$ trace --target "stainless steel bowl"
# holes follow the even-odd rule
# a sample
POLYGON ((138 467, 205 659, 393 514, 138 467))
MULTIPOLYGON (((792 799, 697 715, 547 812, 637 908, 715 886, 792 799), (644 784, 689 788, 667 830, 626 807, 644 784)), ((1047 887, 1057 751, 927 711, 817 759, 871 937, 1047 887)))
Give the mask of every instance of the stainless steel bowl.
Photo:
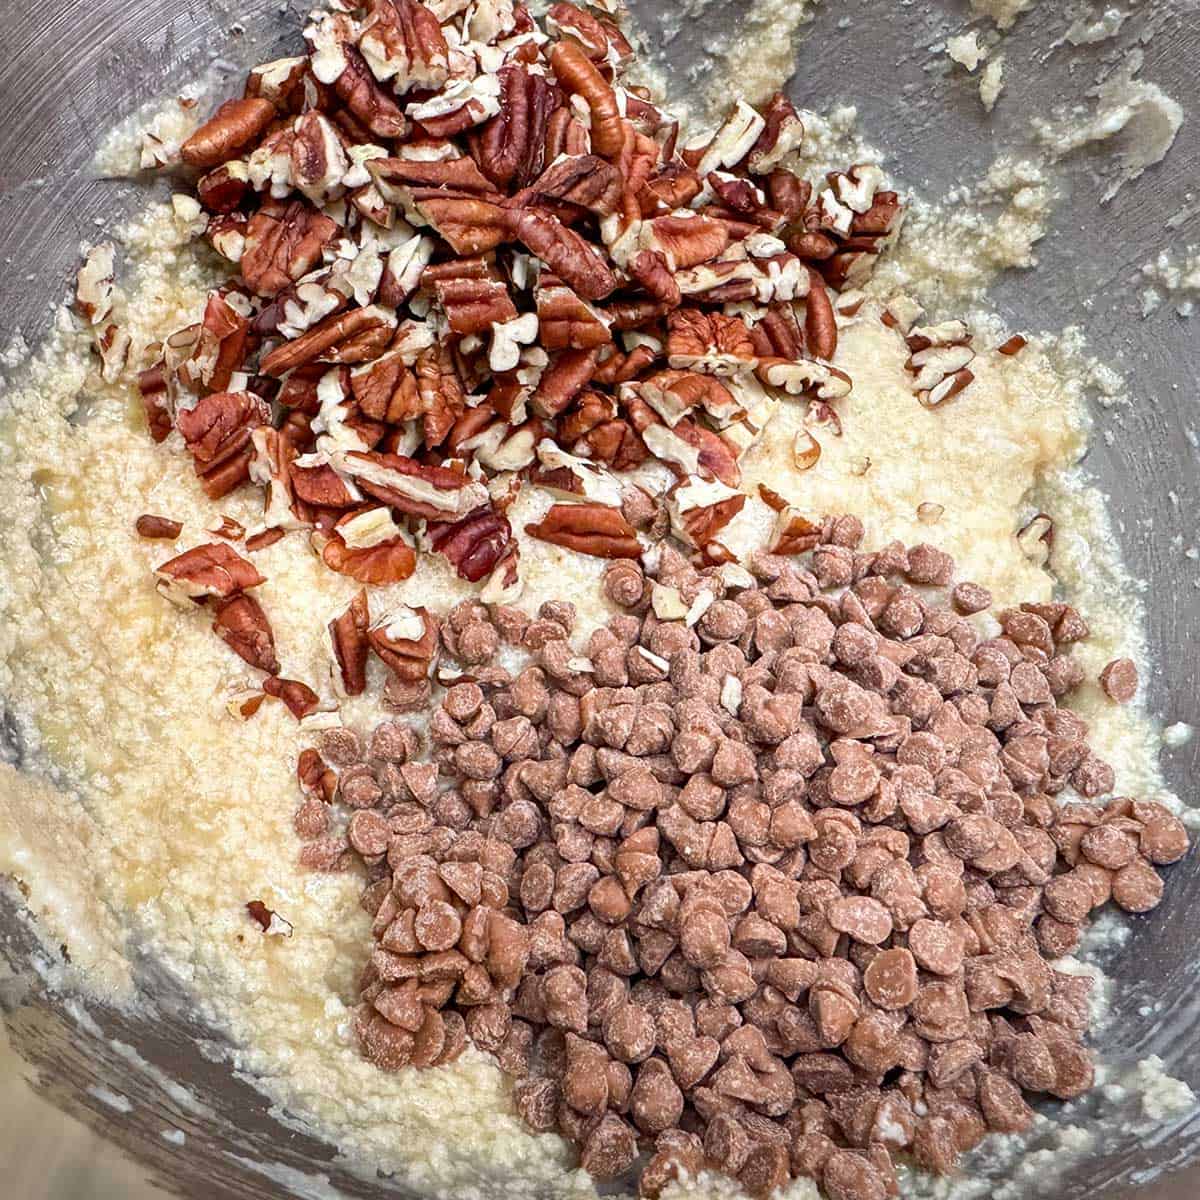
MULTIPOLYGON (((1096 411, 1099 431, 1086 466, 1111 494, 1126 562, 1146 586, 1150 644, 1160 668, 1148 682, 1149 707, 1168 721, 1200 722, 1200 600, 1196 564, 1181 553, 1198 539, 1200 455, 1187 434, 1199 426, 1200 328, 1163 308, 1148 321, 1140 319, 1138 269, 1164 246, 1200 241, 1195 189, 1200 178, 1200 125, 1188 120, 1168 158, 1103 206, 1093 169, 1113 148, 1084 151, 1064 165, 1065 196, 1035 268, 999 279, 991 297, 1009 327, 1038 330, 1083 324, 1094 348, 1128 372, 1135 402, 1116 411, 1096 411), (1167 222, 1191 205, 1194 213, 1171 229, 1167 222)), ((221 1, 52 0, 47 6, 0 0, 0 258, 4 273, 0 344, 17 334, 35 343, 77 262, 79 245, 165 184, 97 180, 88 167, 100 133, 152 97, 167 94, 222 58, 233 69, 295 49, 303 8, 282 15, 277 0, 221 1)), ((0 998, 11 1039, 44 1097, 132 1155, 162 1189, 210 1200, 289 1195, 403 1195, 388 1182, 367 1183, 336 1164, 334 1147, 285 1127, 267 1111, 261 1095, 214 1058, 222 1035, 197 1023, 190 1000, 147 959, 136 966, 142 987, 158 1008, 153 1022, 86 1004, 95 1026, 79 1024, 79 1007, 49 992, 30 964, 38 949, 14 887, 0 886, 0 998), (162 1082, 181 1081, 202 1107, 180 1106, 162 1082), (123 1114, 104 1102, 102 1088, 129 1098, 132 1110, 123 1114), (246 1163, 274 1164, 275 1183, 246 1163), (165 1127, 185 1133, 182 1146, 163 1139, 165 1127)), ((1174 0, 1136 9, 1116 42, 1046 52, 1079 6, 1043 5, 1024 15, 1006 43, 1008 89, 992 119, 985 117, 968 79, 931 48, 969 15, 960 2, 898 6, 891 0, 846 0, 823 5, 805 34, 791 94, 803 106, 820 109, 837 100, 857 103, 866 135, 890 151, 892 167, 907 186, 932 195, 980 175, 998 149, 1026 138, 1029 118, 1076 99, 1115 50, 1149 32, 1143 74, 1186 103, 1194 96, 1193 64, 1200 49, 1200 13, 1194 0, 1174 0)), ((1165 903, 1105 965, 1118 982, 1106 1051, 1120 1064, 1158 1053, 1170 1072, 1200 1090, 1200 1022, 1192 913, 1200 908, 1200 869, 1195 858, 1169 873, 1165 903)), ((1200 1113, 1151 1137, 1108 1126, 1096 1153, 1048 1187, 1060 1197, 1193 1196, 1200 1176, 1186 1165, 1200 1150, 1200 1113)), ((736 0, 690 13, 669 47, 678 80, 744 7, 736 0)), ((128 1195, 128 1185, 84 1163, 74 1163, 67 1184, 44 1195, 128 1195)), ((1166 755, 1166 776, 1185 799, 1199 803, 1200 741, 1166 755)), ((67 1138, 65 1125, 29 1144, 0 1132, 0 1162, 22 1162, 67 1138)), ((668 8, 655 0, 635 0, 635 11, 650 40, 668 8)), ((23 749, 9 737, 4 752, 19 763, 23 749)))

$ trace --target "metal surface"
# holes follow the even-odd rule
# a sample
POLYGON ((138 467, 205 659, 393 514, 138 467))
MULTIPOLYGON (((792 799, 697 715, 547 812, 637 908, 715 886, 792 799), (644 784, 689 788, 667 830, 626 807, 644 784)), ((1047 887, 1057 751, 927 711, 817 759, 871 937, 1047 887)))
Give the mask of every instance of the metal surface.
MULTIPOLYGON (((1011 328, 1056 330, 1080 322, 1096 348, 1128 372, 1136 401, 1118 413, 1097 411, 1098 434, 1087 465, 1111 493, 1127 563, 1147 584, 1150 645, 1161 668, 1148 682, 1149 706, 1168 721, 1200 722, 1200 601, 1196 564, 1181 553, 1197 540, 1200 464, 1187 432, 1199 427, 1200 317, 1184 323, 1167 306, 1145 323, 1138 314, 1138 268, 1164 246, 1200 242, 1200 214, 1167 229, 1166 223, 1198 198, 1187 191, 1200 179, 1200 124, 1188 121, 1168 159, 1102 206, 1092 170, 1113 148, 1077 154, 1062 178, 1066 191, 1036 269, 999 279, 993 301, 1011 328)), ((77 261, 78 243, 144 202, 144 186, 94 180, 87 169, 100 130, 206 68, 216 51, 239 67, 296 46, 301 12, 282 14, 276 0, 241 4, 56 0, 43 6, 0 0, 0 259, 4 266, 0 343, 18 333, 35 342, 77 261)), ((398 1195, 388 1182, 366 1183, 336 1164, 334 1148, 289 1130, 268 1112, 261 1095, 219 1063, 220 1035, 196 1025, 191 1003, 147 961, 138 965, 141 984, 158 1009, 152 1021, 90 1007, 92 1033, 28 965, 39 956, 15 887, 0 888, 0 998, 12 1040, 45 1097, 139 1159, 160 1187, 209 1200, 288 1195, 398 1195), (133 1102, 123 1115, 88 1090, 97 1084, 133 1102), (290 1183, 273 1183, 252 1164, 281 1165, 290 1183), (183 1131, 183 1145, 163 1139, 164 1128, 183 1131), (187 1086, 172 1098, 166 1078, 187 1086)), ((869 139, 887 148, 902 183, 933 195, 978 178, 1001 147, 1027 132, 1029 117, 1080 97, 1104 60, 1153 25, 1142 74, 1187 104, 1194 95, 1193 63, 1200 45, 1200 12, 1193 1, 1138 8, 1115 43, 1045 52, 1070 19, 1061 5, 1042 4, 1023 16, 1005 46, 1008 88, 992 120, 985 116, 969 79, 929 48, 969 16, 965 4, 902 5, 890 0, 850 0, 825 5, 804 35, 792 96, 807 108, 854 101, 869 139)), ((1108 1053, 1120 1064, 1157 1052, 1172 1073, 1200 1089, 1200 1026, 1192 915, 1200 906, 1200 869, 1195 858, 1169 873, 1165 904, 1105 966, 1118 982, 1108 1053)), ((1194 1196, 1198 1177, 1192 1170, 1174 1173, 1195 1153, 1200 1116, 1148 1139, 1125 1127, 1106 1126, 1097 1153, 1050 1187, 1058 1197, 1194 1196)), ((740 16, 741 4, 719 4, 692 16, 671 47, 673 66, 701 60, 714 29, 740 16)), ((1166 774, 1182 795, 1199 804, 1200 746, 1195 741, 1165 755, 1166 774)), ((110 1187, 75 1169, 70 1188, 47 1197, 130 1195, 128 1178, 110 1187)), ((634 8, 653 41, 658 0, 641 0, 634 8)), ((0 1162, 14 1161, 27 1151, 0 1134, 0 1162)))

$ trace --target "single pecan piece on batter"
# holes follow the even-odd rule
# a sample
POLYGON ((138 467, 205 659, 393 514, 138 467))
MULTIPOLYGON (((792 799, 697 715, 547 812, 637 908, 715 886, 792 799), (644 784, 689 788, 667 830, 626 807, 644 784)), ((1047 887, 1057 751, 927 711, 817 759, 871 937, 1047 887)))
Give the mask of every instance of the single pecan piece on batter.
POLYGON ((618 508, 596 503, 579 504, 554 504, 541 521, 525 526, 525 532, 536 538, 588 555, 604 558, 638 558, 642 552, 635 531, 618 508))
POLYGON ((322 560, 331 569, 362 582, 376 585, 399 582, 411 576, 416 568, 416 553, 392 519, 386 508, 375 508, 343 516, 320 548, 322 560))
POLYGON ((272 675, 263 680, 263 690, 269 695, 281 700, 298 721, 318 709, 320 700, 316 693, 307 685, 301 682, 272 675))
POLYGON ((253 431, 268 422, 270 414, 266 404, 257 396, 245 391, 233 392, 215 392, 203 397, 192 409, 180 409, 176 423, 193 457, 196 474, 200 476, 206 494, 213 499, 222 497, 248 480, 253 452, 253 431))
POLYGON ((329 623, 328 629, 334 656, 333 680, 335 687, 348 696, 362 694, 366 686, 366 665, 369 652, 368 629, 370 620, 367 594, 364 590, 357 593, 344 612, 329 623))
POLYGON ((402 606, 375 622, 368 632, 370 646, 389 669, 399 678, 407 682, 415 682, 425 678, 436 655, 439 642, 439 624, 424 608, 402 606))
POLYGON ((257 97, 248 97, 241 99, 231 99, 219 106, 212 116, 183 143, 180 151, 183 161, 191 166, 205 169, 218 166, 258 140, 277 115, 275 107, 269 100, 257 97))
POLYGON ((278 673, 279 667, 271 626, 261 606, 255 598, 244 593, 239 593, 217 603, 214 610, 213 630, 242 658, 251 665, 272 675, 278 673))
POLYGON ((226 543, 207 543, 192 548, 160 565, 155 572, 157 590, 169 600, 190 607, 190 602, 202 603, 209 597, 226 599, 245 589, 253 588, 264 582, 264 578, 253 565, 226 543))

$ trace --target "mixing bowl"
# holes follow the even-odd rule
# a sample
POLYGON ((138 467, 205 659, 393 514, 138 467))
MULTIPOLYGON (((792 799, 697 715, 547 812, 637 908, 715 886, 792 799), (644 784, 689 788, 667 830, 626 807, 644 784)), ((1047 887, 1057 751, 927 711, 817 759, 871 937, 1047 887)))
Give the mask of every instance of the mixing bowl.
MULTIPOLYGON (((998 279, 990 296, 1008 328, 1056 331, 1080 323, 1096 352, 1125 371, 1132 403, 1096 411, 1097 433, 1085 467, 1109 493, 1125 560, 1144 590, 1154 671, 1145 688, 1151 710, 1168 722, 1200 723, 1200 577, 1184 550, 1197 542, 1200 326, 1176 316, 1169 304, 1142 320, 1139 269, 1161 249, 1200 240, 1200 126, 1188 120, 1167 159, 1104 203, 1097 173, 1125 149, 1118 141, 1083 149, 1060 164, 1062 196, 1035 268, 998 279)), ((139 0, 54 0, 42 5, 0 0, 0 258, 4 272, 0 342, 36 342, 77 263, 79 245, 168 185, 97 178, 89 165, 101 132, 153 97, 166 95, 211 67, 233 89, 245 65, 295 50, 303 11, 282 12, 278 0, 139 0)), ((269 1113, 261 1095, 223 1063, 221 1032, 197 1024, 189 997, 147 957, 134 965, 141 991, 153 1005, 136 1018, 51 991, 17 886, 0 885, 0 998, 11 1039, 44 1097, 139 1159, 150 1178, 171 1192, 213 1200, 271 1196, 386 1196, 406 1194, 388 1181, 366 1182, 337 1163, 335 1147, 287 1127, 269 1113)), ((1000 149, 1027 142, 1030 118, 1077 102, 1119 48, 1140 47, 1143 75, 1185 102, 1194 94, 1193 64, 1200 49, 1200 11, 1193 0, 1138 7, 1112 42, 1050 48, 1082 6, 1042 5, 1023 15, 1005 44, 1007 89, 994 115, 986 116, 965 73, 950 68, 939 44, 971 15, 963 3, 896 5, 892 0, 847 0, 823 5, 803 34, 790 94, 799 106, 822 109, 837 101, 854 102, 867 137, 884 147, 903 187, 932 196, 980 176, 1000 149)), ((1104 963, 1115 984, 1105 1048, 1118 1068, 1157 1053, 1170 1073, 1200 1089, 1200 1025, 1193 913, 1200 910, 1200 869, 1194 857, 1168 874, 1165 902, 1104 963)), ((1131 1120, 1107 1118, 1094 1149, 1063 1178, 1047 1174, 1045 1187, 1060 1197, 1194 1196, 1200 1174, 1186 1165, 1200 1147, 1200 1112, 1145 1136, 1131 1120)), ((692 65, 703 69, 713 38, 744 20, 743 3, 689 5, 685 15, 655 0, 639 0, 634 11, 651 44, 667 26, 672 88, 685 88, 692 65)), ((1200 740, 1166 752, 1164 773, 1185 801, 1199 802, 1200 740)), ((8 718, 1 750, 16 765, 33 767, 8 718)), ((986 1157, 977 1166, 999 1189, 1010 1168, 986 1157)), ((0 1158, 14 1162, 27 1152, 0 1132, 0 1158)), ((1037 1180, 1025 1178, 1012 1195, 1037 1194, 1037 1180)), ((8 710, 19 710, 22 697, 4 697, 8 710)), ((80 1195, 105 1194, 86 1182, 80 1195)))

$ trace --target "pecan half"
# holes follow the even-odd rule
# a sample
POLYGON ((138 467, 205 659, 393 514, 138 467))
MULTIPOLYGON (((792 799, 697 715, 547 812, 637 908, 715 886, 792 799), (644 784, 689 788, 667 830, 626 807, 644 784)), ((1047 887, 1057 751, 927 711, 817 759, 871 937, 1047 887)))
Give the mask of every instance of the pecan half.
POLYGON ((213 629, 232 650, 252 666, 273 675, 279 671, 279 663, 276 655, 273 632, 263 609, 254 597, 244 593, 239 593, 217 603, 214 609, 213 629))
POLYGON ((578 504, 553 504, 540 522, 526 525, 525 532, 531 536, 587 555, 603 558, 639 558, 642 551, 635 532, 618 508, 596 503, 578 504))
POLYGON ((726 223, 711 217, 698 214, 690 216, 669 215, 652 218, 644 223, 639 238, 642 246, 660 252, 672 271, 698 266, 719 257, 729 245, 730 235, 726 223))
POLYGON ((744 322, 739 317, 685 308, 672 312, 669 319, 667 345, 668 359, 671 366, 721 374, 735 373, 753 365, 756 357, 753 339, 744 322))
POLYGON ((177 425, 193 457, 196 474, 200 476, 205 493, 212 499, 220 498, 249 480, 253 451, 252 440, 253 430, 269 422, 270 412, 266 404, 251 392, 215 392, 203 397, 192 409, 181 409, 177 415, 177 425))
POLYGON ((416 682, 427 677, 438 648, 439 630, 437 621, 423 608, 402 606, 374 623, 368 633, 370 646, 384 663, 399 679, 409 682, 416 682))
POLYGON ((432 520, 457 519, 488 503, 487 487, 452 470, 420 463, 406 456, 376 452, 338 452, 332 457, 335 468, 352 478, 365 491, 402 512, 432 520))
POLYGON ((544 159, 548 121, 559 97, 544 75, 531 72, 520 64, 508 64, 498 71, 500 86, 500 111, 479 129, 473 140, 473 152, 482 170, 497 188, 525 187, 541 169, 544 159))
POLYGON ((320 261, 323 248, 340 234, 339 227, 331 218, 319 212, 303 201, 297 200, 287 203, 269 202, 261 207, 250 219, 245 232, 245 243, 239 262, 243 279, 256 294, 270 298, 306 274, 320 261))
POLYGON ((262 359, 261 368, 265 374, 277 377, 315 360, 333 363, 354 363, 372 360, 388 346, 396 327, 395 315, 376 304, 329 316, 300 337, 276 348, 262 359))
POLYGON ((601 300, 616 290, 617 278, 597 250, 578 233, 564 225, 551 215, 532 208, 505 211, 511 233, 544 262, 582 297, 588 300, 601 300))
POLYGON ((625 141, 621 118, 613 90, 581 48, 573 42, 560 41, 551 52, 550 63, 556 77, 567 93, 580 95, 587 103, 590 113, 592 146, 597 154, 612 160, 620 153, 625 141))
POLYGON ((468 581, 475 582, 492 573, 498 563, 505 555, 512 541, 511 527, 506 517, 490 506, 476 511, 452 523, 430 522, 427 529, 433 549, 443 554, 455 567, 457 574, 468 581))
POLYGON ((617 212, 627 183, 617 167, 593 154, 559 156, 529 188, 536 195, 570 203, 602 216, 617 212))
POLYGON ((241 591, 260 585, 265 579, 252 564, 225 542, 203 544, 192 548, 160 565, 155 572, 157 590, 168 599, 187 606, 192 602, 202 602, 209 597, 226 599, 241 591))
POLYGON ((366 668, 369 651, 367 632, 370 621, 367 594, 364 589, 357 594, 342 614, 329 623, 328 628, 334 659, 332 675, 335 688, 346 696, 361 695, 366 689, 366 668))
POLYGON ((265 98, 248 97, 229 100, 220 105, 211 117, 182 144, 180 151, 183 161, 191 166, 203 169, 212 168, 235 156, 237 152, 258 140, 277 115, 274 104, 265 98))

